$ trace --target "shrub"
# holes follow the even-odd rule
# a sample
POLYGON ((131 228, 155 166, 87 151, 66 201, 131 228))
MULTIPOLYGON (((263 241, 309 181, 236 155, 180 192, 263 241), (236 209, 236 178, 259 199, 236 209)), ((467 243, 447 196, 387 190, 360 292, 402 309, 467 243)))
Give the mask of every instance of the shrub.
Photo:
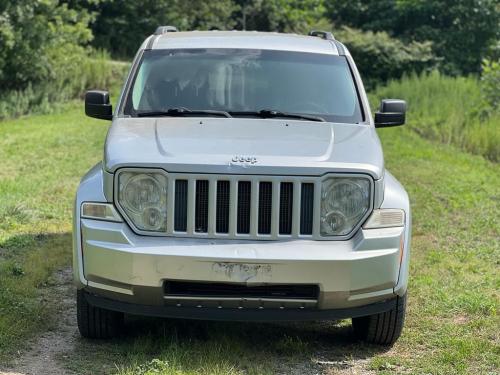
POLYGON ((67 71, 76 70, 86 53, 83 46, 91 40, 92 35, 88 27, 90 16, 87 12, 74 10, 56 0, 18 0, 14 1, 0 2, 0 86, 3 92, 13 90, 24 90, 30 85, 34 86, 47 81, 54 81, 63 82, 68 75, 67 71))
POLYGON ((391 36, 404 42, 419 41, 431 41, 433 53, 442 58, 439 65, 441 71, 451 75, 464 75, 472 73, 479 73, 482 59, 488 52, 492 45, 500 39, 500 8, 498 0, 359 0, 355 1, 337 0, 329 0, 325 2, 327 10, 327 17, 336 24, 367 30, 388 32, 391 36))
POLYGON ((429 70, 436 64, 436 60, 431 51, 431 42, 426 42, 422 43, 418 42, 404 43, 399 40, 391 38, 386 32, 365 32, 347 27, 340 29, 334 33, 347 47, 351 53, 363 78, 364 83, 368 87, 373 87, 378 83, 399 78, 406 72, 419 72, 429 70))
POLYGON ((500 110, 500 61, 494 61, 484 60, 483 63, 481 81, 482 79, 482 83, 483 97, 484 101, 487 105, 487 110, 488 114, 492 112, 496 112, 500 110))
POLYGON ((94 53, 88 57, 89 51, 85 46, 93 37, 88 27, 91 17, 87 11, 68 8, 68 5, 56 0, 19 0, 12 2, 0 2, 0 118, 11 117, 34 112, 49 112, 60 103, 81 95, 84 89, 91 87, 104 87, 123 74, 121 66, 107 62, 108 55, 101 53, 94 53))
POLYGON ((0 94, 0 119, 18 116, 31 113, 46 113, 56 111, 60 104, 77 97, 81 97, 87 89, 107 89, 115 91, 122 82, 124 78, 129 65, 123 62, 111 61, 107 53, 99 52, 80 59, 78 66, 69 64, 65 66, 64 74, 49 81, 33 85, 29 84, 25 89, 8 91, 0 94))

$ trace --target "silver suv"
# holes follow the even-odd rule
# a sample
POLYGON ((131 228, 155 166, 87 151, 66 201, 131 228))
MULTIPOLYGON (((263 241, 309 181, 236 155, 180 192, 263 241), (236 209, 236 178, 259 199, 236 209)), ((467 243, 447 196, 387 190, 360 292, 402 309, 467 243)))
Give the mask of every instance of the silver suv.
POLYGON ((383 152, 375 128, 403 125, 405 118, 406 102, 393 99, 383 100, 374 120, 358 70, 348 50, 328 32, 313 31, 308 35, 230 31, 178 32, 172 27, 161 27, 144 41, 136 55, 114 113, 106 91, 89 91, 84 99, 86 115, 112 121, 105 144, 104 158, 83 177, 76 196, 74 216, 74 278, 77 286, 78 326, 83 337, 110 338, 122 330, 124 313, 173 318, 249 321, 332 320, 352 318, 354 334, 367 342, 389 345, 399 338, 404 322, 410 251, 411 220, 408 194, 384 166, 383 152))

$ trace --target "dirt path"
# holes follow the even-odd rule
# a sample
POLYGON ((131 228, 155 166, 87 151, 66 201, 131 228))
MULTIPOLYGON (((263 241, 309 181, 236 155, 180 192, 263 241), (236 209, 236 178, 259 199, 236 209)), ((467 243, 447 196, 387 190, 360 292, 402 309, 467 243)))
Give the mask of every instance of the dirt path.
MULTIPOLYGON (((82 371, 87 370, 91 373, 107 373, 114 368, 114 362, 105 360, 101 357, 92 355, 98 351, 107 349, 89 346, 80 340, 77 330, 76 316, 75 291, 71 282, 72 276, 70 268, 55 273, 54 282, 43 291, 42 298, 51 301, 58 306, 55 328, 44 332, 28 344, 29 349, 21 353, 13 360, 10 368, 0 368, 0 375, 60 375, 73 374, 63 363, 70 360, 79 350, 88 351, 86 363, 82 371), (93 370, 88 369, 86 366, 92 366, 93 370)), ((286 375, 322 374, 327 375, 370 375, 374 373, 368 369, 371 355, 353 351, 351 357, 347 356, 345 346, 351 345, 348 339, 343 337, 349 335, 342 331, 333 337, 333 346, 327 350, 318 350, 313 357, 296 364, 282 363, 277 365, 276 373, 286 375)), ((320 332, 322 327, 316 327, 320 332)))
POLYGON ((58 358, 58 357, 71 350, 75 344, 77 336, 76 325, 76 308, 74 294, 74 290, 71 283, 72 275, 72 269, 68 268, 58 272, 54 276, 54 284, 47 288, 46 293, 49 300, 57 301, 58 305, 57 317, 57 325, 53 330, 45 332, 32 341, 29 345, 29 350, 23 353, 13 360, 12 367, 5 369, 0 369, 0 375, 55 375, 68 374, 68 370, 64 369, 58 358))

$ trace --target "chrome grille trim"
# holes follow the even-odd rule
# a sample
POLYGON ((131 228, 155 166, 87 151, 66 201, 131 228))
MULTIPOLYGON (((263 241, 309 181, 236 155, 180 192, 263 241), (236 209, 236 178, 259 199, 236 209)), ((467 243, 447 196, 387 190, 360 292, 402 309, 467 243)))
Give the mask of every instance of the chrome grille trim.
POLYGON ((157 171, 165 174, 168 180, 167 227, 166 232, 152 232, 138 230, 129 219, 117 203, 116 206, 130 227, 138 234, 150 236, 165 236, 195 238, 233 239, 268 240, 304 239, 319 240, 345 240, 351 238, 361 226, 373 210, 374 198, 374 181, 369 175, 358 173, 331 173, 320 176, 285 176, 263 175, 232 175, 210 174, 180 173, 168 173, 163 170, 139 168, 121 168, 115 175, 115 197, 117 197, 118 181, 119 174, 124 171, 147 172, 157 171), (358 225, 348 235, 327 237, 320 235, 320 223, 321 189, 323 181, 332 177, 359 177, 366 178, 370 184, 370 208, 358 225), (238 184, 241 180, 250 182, 251 191, 250 216, 250 233, 237 233, 238 203, 238 184), (259 233, 259 190, 261 181, 272 183, 271 234, 259 233), (208 181, 208 232, 195 232, 196 204, 196 180, 203 180, 208 181), (217 181, 229 181, 229 220, 227 233, 218 233, 216 229, 217 215, 217 181), (281 185, 284 181, 293 185, 291 234, 280 234, 280 219, 281 185), (177 180, 187 180, 187 206, 186 231, 175 231, 175 203, 176 193, 175 189, 177 180), (313 184, 312 234, 301 234, 302 196, 302 190, 303 184, 313 184))
MULTIPOLYGON (((172 225, 167 225, 167 231, 166 235, 178 237, 234 239, 256 239, 269 240, 299 238, 313 239, 314 234, 300 234, 301 212, 301 188, 303 183, 317 184, 321 187, 321 178, 315 177, 291 176, 278 176, 228 175, 192 174, 168 173, 169 185, 175 187, 175 180, 188 180, 188 223, 186 231, 176 231, 172 225), (195 199, 196 181, 208 180, 209 191, 208 214, 208 232, 198 232, 194 230, 194 218, 196 214, 196 207, 191 200, 195 199), (216 231, 217 215, 217 185, 218 181, 229 181, 229 224, 227 233, 220 233, 216 231), (261 182, 271 183, 272 195, 271 218, 271 234, 259 233, 259 216, 260 186, 261 182), (280 197, 282 183, 289 183, 293 186, 291 234, 280 234, 280 197), (239 182, 249 182, 250 194, 250 212, 249 233, 238 233, 238 193, 240 186, 239 182)), ((176 216, 168 216, 167 222, 173 222, 176 216)), ((169 197, 175 198, 176 194, 169 191, 169 197)), ((169 215, 174 215, 175 211, 169 209, 169 215)), ((170 206, 175 205, 175 201, 169 201, 170 206)))

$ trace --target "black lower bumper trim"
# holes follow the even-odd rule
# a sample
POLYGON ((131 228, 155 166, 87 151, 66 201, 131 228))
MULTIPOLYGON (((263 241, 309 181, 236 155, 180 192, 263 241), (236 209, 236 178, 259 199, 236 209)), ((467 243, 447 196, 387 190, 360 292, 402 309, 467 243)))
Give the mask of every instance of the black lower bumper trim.
POLYGON ((296 308, 280 309, 254 309, 247 308, 239 309, 235 308, 185 307, 144 305, 113 300, 90 293, 84 293, 89 304, 101 308, 125 313, 134 315, 158 317, 187 319, 208 320, 245 321, 303 321, 326 320, 337 320, 365 316, 385 312, 395 308, 396 304, 396 298, 363 306, 348 308, 323 310, 310 308, 300 309, 296 308))

